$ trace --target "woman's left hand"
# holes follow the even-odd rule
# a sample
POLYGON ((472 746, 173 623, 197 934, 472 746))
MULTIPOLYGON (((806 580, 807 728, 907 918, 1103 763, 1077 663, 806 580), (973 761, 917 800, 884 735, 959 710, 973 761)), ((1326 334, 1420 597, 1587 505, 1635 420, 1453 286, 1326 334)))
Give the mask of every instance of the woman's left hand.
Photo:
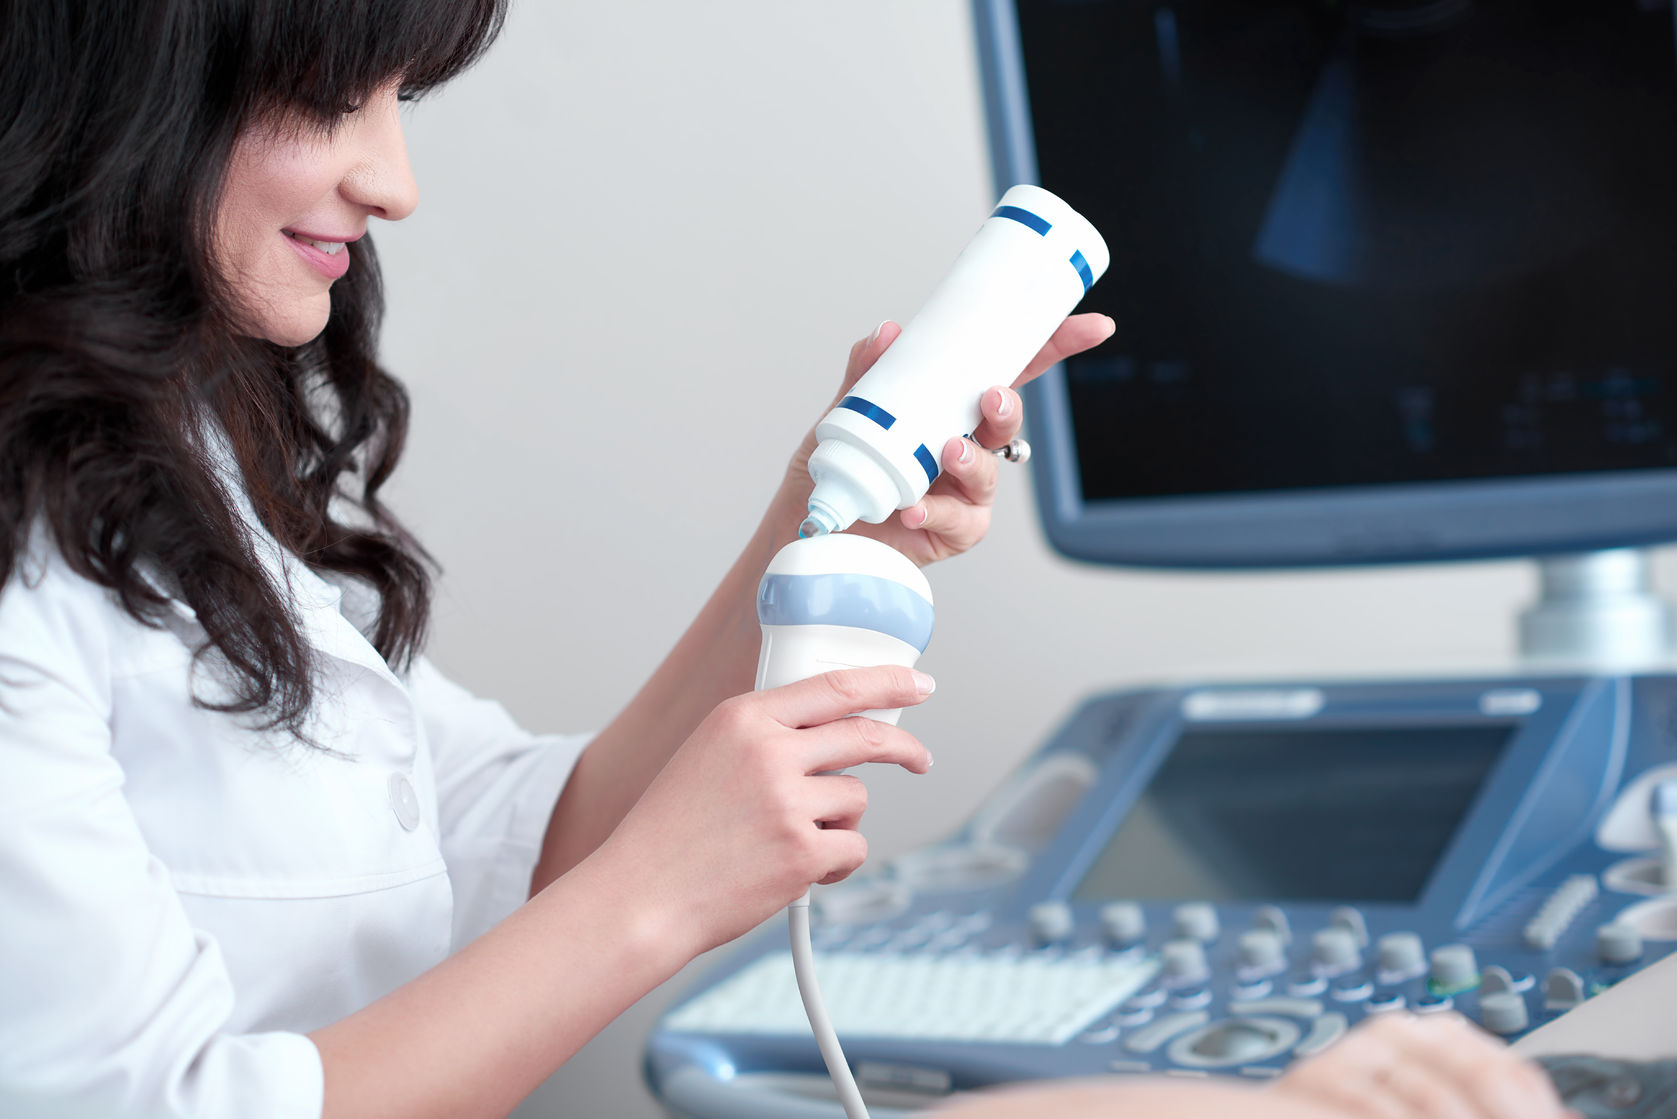
MULTIPOLYGON (((981 422, 970 438, 951 438, 940 452, 941 473, 921 501, 876 526, 859 522, 851 531, 878 538, 921 565, 962 553, 982 539, 988 529, 998 477, 997 456, 983 448, 1001 448, 1018 435, 1023 424, 1022 405, 1017 389, 1064 359, 1103 342, 1114 333, 1114 322, 1103 314, 1085 313, 1068 317, 1012 384, 986 390, 980 401, 981 422)), ((900 326, 887 320, 869 337, 851 347, 842 387, 833 402, 840 400, 901 333, 900 326)), ((790 465, 786 485, 806 501, 811 485, 807 472, 807 462, 817 443, 811 430, 790 465)))

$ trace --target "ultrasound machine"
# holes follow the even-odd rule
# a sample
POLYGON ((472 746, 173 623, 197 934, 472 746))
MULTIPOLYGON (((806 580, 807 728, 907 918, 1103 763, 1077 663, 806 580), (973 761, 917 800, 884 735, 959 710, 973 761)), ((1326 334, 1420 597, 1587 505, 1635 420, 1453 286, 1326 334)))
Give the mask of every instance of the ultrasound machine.
MULTIPOLYGON (((1516 1040, 1677 951, 1677 694, 1668 606, 1652 589, 1646 547, 1677 539, 1677 48, 1668 0, 975 0, 975 23, 998 183, 1041 182, 1090 218, 1112 247, 1111 269, 1082 305, 1119 321, 1117 339, 1054 370, 1029 390, 1032 467, 1046 536, 1066 556, 1113 565, 1221 570, 1533 557, 1542 593, 1517 623, 1525 666, 1515 673, 1359 681, 1301 680, 1114 690, 1084 702, 954 836, 817 894, 816 949, 828 1010, 876 1118, 906 1115, 952 1091, 1017 1080, 1118 1073, 1265 1080, 1372 1014, 1454 1008, 1493 1033, 1516 1040)), ((838 1112, 798 997, 782 931, 775 924, 733 949, 661 1019, 646 1046, 646 1076, 664 1108, 681 1119, 832 1119, 838 1112)))

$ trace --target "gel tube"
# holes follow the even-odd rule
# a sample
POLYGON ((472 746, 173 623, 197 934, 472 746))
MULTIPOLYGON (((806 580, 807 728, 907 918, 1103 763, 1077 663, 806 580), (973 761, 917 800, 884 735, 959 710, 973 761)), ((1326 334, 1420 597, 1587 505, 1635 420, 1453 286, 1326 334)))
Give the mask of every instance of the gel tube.
MULTIPOLYGON (((930 640, 934 619, 929 581, 914 563, 886 544, 861 536, 820 535, 788 544, 771 560, 759 585, 757 605, 762 641, 756 680, 757 689, 777 687, 835 669, 894 664, 912 667, 930 640)), ((791 953, 799 991, 818 1046, 847 1119, 867 1119, 868 1114, 826 1010, 816 979, 809 921, 809 892, 788 908, 791 953)), ((856 713, 896 724, 901 709, 856 713)))
POLYGON ((1018 185, 1009 189, 902 334, 816 428, 818 444, 807 466, 814 483, 802 536, 841 532, 859 519, 875 524, 920 500, 940 471, 938 455, 949 438, 972 433, 980 421, 980 394, 996 384, 1011 384, 1106 269, 1110 253, 1094 226, 1059 198, 1038 186, 1018 185))

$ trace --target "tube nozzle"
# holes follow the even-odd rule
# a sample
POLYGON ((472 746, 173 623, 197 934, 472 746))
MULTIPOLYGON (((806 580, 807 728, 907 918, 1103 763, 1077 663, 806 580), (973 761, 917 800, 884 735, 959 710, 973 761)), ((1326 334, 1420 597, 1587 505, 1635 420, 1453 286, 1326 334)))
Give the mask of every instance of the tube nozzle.
POLYGON ((812 504, 808 515, 799 527, 799 538, 807 538, 828 534, 840 530, 841 526, 828 510, 812 504))

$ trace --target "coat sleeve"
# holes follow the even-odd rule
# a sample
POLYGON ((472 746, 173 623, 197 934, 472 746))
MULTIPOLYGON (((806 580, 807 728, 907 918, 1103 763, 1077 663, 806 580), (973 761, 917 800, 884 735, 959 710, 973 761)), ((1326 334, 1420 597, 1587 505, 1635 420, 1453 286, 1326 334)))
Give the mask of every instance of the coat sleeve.
POLYGON ((124 795, 124 775, 111 750, 110 628, 114 610, 102 590, 71 574, 57 561, 27 562, 0 591, 0 1114, 13 1119, 97 1116, 107 1119, 241 1116, 245 1119, 316 1119, 322 1111, 323 1086, 320 1057, 306 1035, 281 1032, 236 1034, 226 1028, 235 1003, 232 983, 215 940, 193 928, 165 868, 150 851, 124 795))
POLYGON ((552 810, 589 736, 537 736, 521 729, 501 705, 475 696, 445 676, 423 656, 410 669, 407 682, 423 726, 435 769, 442 852, 454 891, 453 945, 458 949, 500 921, 525 901, 552 810))

